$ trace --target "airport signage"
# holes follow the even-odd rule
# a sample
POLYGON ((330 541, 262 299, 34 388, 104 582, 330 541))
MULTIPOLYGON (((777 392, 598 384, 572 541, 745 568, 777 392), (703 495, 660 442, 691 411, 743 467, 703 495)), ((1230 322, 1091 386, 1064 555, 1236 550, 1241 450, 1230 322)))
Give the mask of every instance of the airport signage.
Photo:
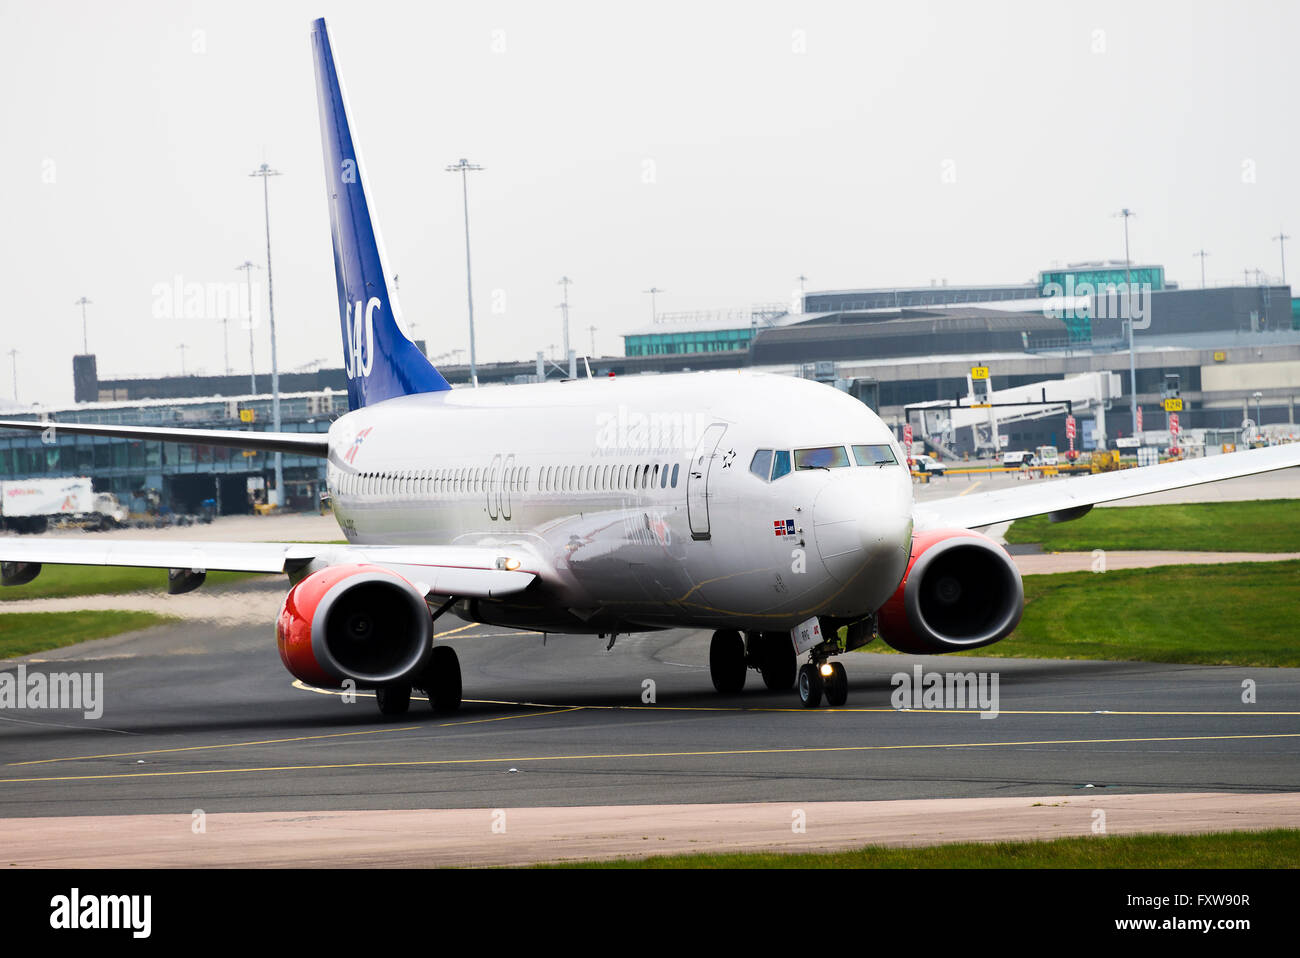
POLYGON ((1166 412, 1171 413, 1181 412, 1183 408, 1183 402, 1181 398, 1168 398, 1164 400, 1164 408, 1166 412))
POLYGON ((971 376, 972 380, 989 380, 989 367, 985 366, 975 366, 971 368, 971 376))

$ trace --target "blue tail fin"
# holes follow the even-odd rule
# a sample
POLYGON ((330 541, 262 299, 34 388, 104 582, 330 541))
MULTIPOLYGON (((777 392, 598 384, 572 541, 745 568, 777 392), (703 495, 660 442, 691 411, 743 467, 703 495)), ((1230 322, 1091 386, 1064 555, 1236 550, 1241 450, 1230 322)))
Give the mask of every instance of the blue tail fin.
POLYGON ((370 207, 370 198, 359 153, 353 140, 344 93, 337 72, 324 18, 313 23, 312 40, 343 343, 350 406, 351 410, 398 396, 446 390, 452 387, 403 332, 395 290, 391 290, 382 240, 370 207))

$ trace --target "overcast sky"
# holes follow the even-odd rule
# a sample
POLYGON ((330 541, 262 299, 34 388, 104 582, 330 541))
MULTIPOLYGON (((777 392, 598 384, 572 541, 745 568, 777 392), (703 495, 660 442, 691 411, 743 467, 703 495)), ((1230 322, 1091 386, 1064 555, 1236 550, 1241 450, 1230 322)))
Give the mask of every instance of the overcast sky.
MULTIPOLYGON (((236 264, 265 261, 261 184, 247 174, 264 159, 285 174, 270 183, 280 369, 342 360, 309 36, 311 19, 326 15, 405 316, 435 355, 468 346, 460 178, 442 169, 462 156, 486 167, 469 182, 479 360, 525 359, 561 340, 558 278, 570 275, 574 347, 586 351, 594 324, 598 354, 622 353, 620 334, 649 322, 648 287, 659 286, 661 312, 789 300, 803 272, 811 289, 1029 281, 1039 269, 1074 260, 1124 256, 1119 207, 1130 206, 1133 259, 1165 263, 1171 280, 1198 286, 1202 245, 1211 283, 1241 279, 1243 267, 1279 274, 1278 228, 1300 235, 1300 126, 1296 121, 1300 5, 1293 3, 953 3, 665 2, 644 3, 68 2, 0 2, 1 260, 12 296, 4 318, 5 350, 17 348, 19 399, 50 405, 72 401, 71 358, 82 346, 78 297, 90 297, 89 343, 103 377, 178 373, 183 353, 187 371, 224 371, 220 317, 156 317, 159 285, 237 282, 236 264)), ((248 372, 248 335, 231 325, 232 370, 248 372)), ((265 326, 256 344, 259 373, 270 369, 265 326)), ((12 396, 9 355, 0 367, 0 396, 12 396)))

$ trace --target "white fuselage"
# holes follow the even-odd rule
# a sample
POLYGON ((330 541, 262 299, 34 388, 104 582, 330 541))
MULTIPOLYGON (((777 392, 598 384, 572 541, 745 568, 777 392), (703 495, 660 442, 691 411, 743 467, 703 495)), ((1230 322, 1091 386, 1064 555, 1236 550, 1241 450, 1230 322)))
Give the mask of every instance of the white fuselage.
POLYGON ((473 600, 458 611, 478 620, 553 631, 619 632, 673 625, 784 631, 815 615, 854 620, 877 609, 896 588, 906 568, 911 545, 912 487, 907 468, 900 464, 857 466, 850 452, 854 444, 890 445, 899 464, 904 460, 888 428, 862 403, 833 388, 805 380, 740 371, 572 381, 426 394, 393 399, 349 413, 331 425, 328 480, 334 514, 350 543, 507 546, 534 558, 541 581, 510 601, 473 600), (757 477, 749 468, 757 450, 795 450, 830 446, 850 449, 847 467, 796 469, 778 478, 757 477))

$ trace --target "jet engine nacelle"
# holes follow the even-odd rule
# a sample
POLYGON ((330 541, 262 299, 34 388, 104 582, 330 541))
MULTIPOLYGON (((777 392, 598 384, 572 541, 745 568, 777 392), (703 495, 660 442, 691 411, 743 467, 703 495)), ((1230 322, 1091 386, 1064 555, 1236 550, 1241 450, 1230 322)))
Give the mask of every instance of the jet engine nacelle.
POLYGON ((936 530, 914 534, 909 565, 896 591, 877 612, 880 636, 895 650, 912 654, 936 654, 980 647, 994 643, 1011 633, 1020 621, 1024 602, 1022 576, 1006 551, 987 536, 968 530, 936 530))
POLYGON ((290 590, 283 602, 277 621, 277 642, 281 659, 290 673, 306 683, 335 688, 350 678, 360 689, 412 681, 427 662, 432 642, 432 619, 422 594, 404 578, 378 566, 355 564, 325 568, 309 575, 290 590))

